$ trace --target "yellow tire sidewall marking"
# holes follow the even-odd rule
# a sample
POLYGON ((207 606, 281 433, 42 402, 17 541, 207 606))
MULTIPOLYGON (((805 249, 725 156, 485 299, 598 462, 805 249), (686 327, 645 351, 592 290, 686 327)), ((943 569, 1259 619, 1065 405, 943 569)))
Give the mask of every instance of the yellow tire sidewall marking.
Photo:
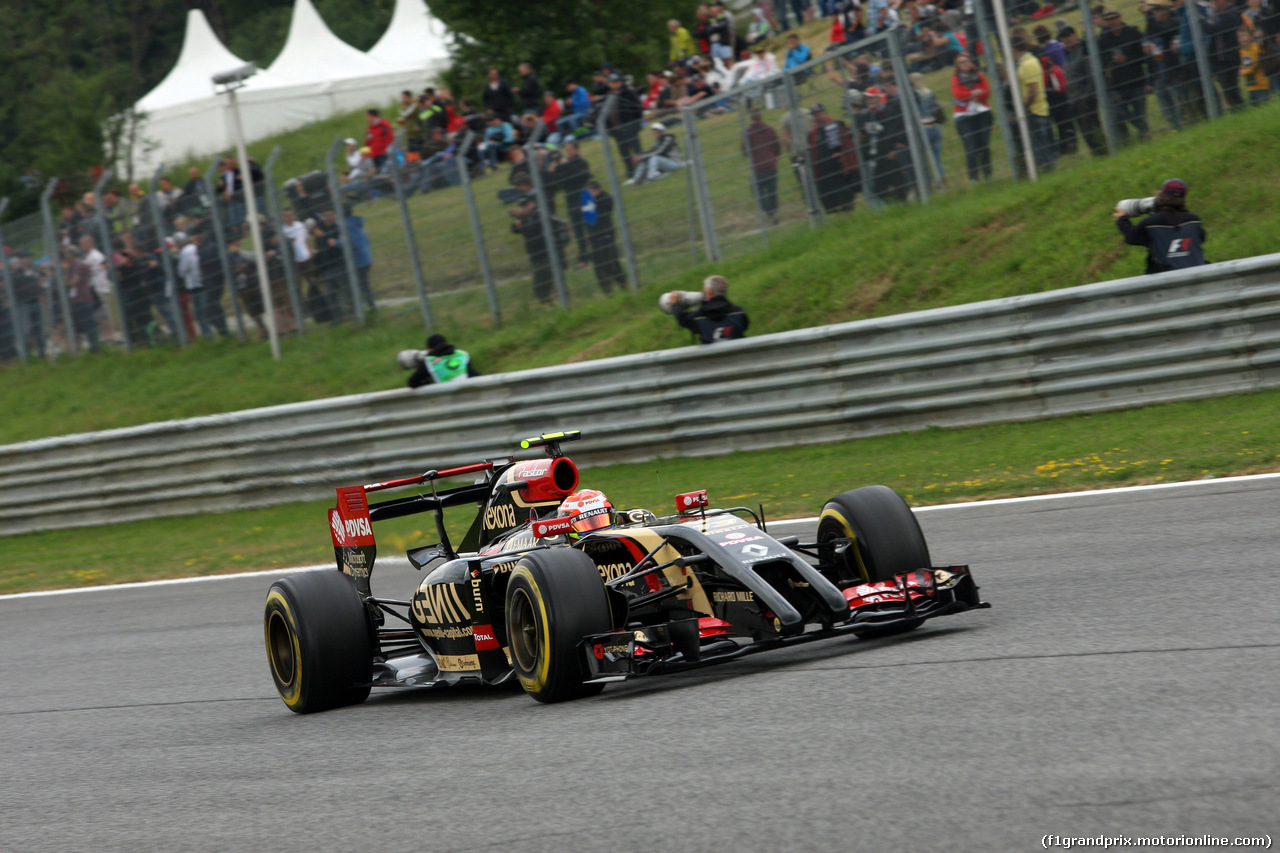
POLYGON ((847 518, 838 510, 830 507, 824 507, 819 516, 819 526, 823 519, 831 518, 840 524, 849 539, 853 540, 852 548, 854 552, 854 558, 859 572, 862 576, 864 582, 870 582, 869 573, 861 558, 858 542, 858 538, 847 518))
MULTIPOLYGON (((289 627, 294 656, 294 676, 292 689, 285 692, 277 679, 277 689, 283 701, 291 708, 300 704, 303 674, 302 659, 299 641, 299 634, 296 620, 287 600, 279 590, 273 588, 269 592, 267 599, 268 617, 273 603, 284 617, 289 627)), ((269 655, 271 654, 271 645, 269 633, 269 618, 264 621, 264 633, 269 655)), ((273 675, 275 669, 273 664, 273 675)))
POLYGON ((529 568, 523 564, 519 564, 512 570, 511 577, 512 582, 518 577, 524 579, 529 591, 536 600, 541 620, 539 635, 540 645, 538 662, 533 679, 521 673, 517 673, 520 682, 527 691, 541 692, 548 684, 551 653, 550 643, 549 620, 544 595, 542 591, 529 568))

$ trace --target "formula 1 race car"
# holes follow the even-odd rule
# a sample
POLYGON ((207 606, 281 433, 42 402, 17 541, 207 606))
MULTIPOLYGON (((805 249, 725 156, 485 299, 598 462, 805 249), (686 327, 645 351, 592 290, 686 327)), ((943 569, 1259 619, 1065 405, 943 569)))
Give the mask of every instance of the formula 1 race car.
POLYGON ((815 542, 802 544, 796 536, 773 537, 760 513, 747 507, 709 508, 705 490, 676 495, 676 513, 660 518, 648 510, 595 509, 570 518, 560 516, 562 502, 578 489, 579 471, 559 445, 580 436, 570 431, 523 441, 522 448, 544 447, 547 457, 520 461, 507 457, 370 485, 339 488, 329 520, 338 569, 299 573, 273 583, 267 596, 264 621, 266 649, 277 690, 289 709, 302 713, 362 702, 374 687, 411 687, 468 683, 501 684, 515 677, 530 696, 545 703, 599 693, 605 683, 705 666, 764 650, 838 635, 881 636, 913 629, 929 618, 984 607, 967 566, 931 567, 925 539, 909 506, 884 485, 859 488, 834 497, 822 508, 815 542), (426 511, 434 513, 440 542, 408 551, 408 560, 421 570, 436 562, 409 602, 375 598, 369 585, 376 554, 373 523, 426 511), (447 507, 478 506, 474 521, 455 551, 442 520, 447 507), (368 493, 423 484, 431 490, 370 505, 368 493), (474 484, 439 490, 437 480, 481 474, 474 484))

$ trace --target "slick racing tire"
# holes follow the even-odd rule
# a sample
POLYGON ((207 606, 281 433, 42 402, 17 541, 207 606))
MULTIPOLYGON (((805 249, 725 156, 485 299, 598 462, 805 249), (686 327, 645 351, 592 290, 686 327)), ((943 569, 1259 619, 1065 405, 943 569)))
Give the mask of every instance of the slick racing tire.
POLYGON ((606 592, 596 565, 587 555, 574 549, 558 548, 529 553, 522 557, 511 572, 506 591, 506 624, 513 669, 524 690, 537 701, 547 703, 569 700, 599 693, 603 685, 583 685, 587 673, 579 645, 584 636, 613 630, 606 592))
POLYGON ((296 713, 308 713, 359 703, 369 696, 372 674, 373 642, 370 621, 363 601, 349 578, 335 569, 302 573, 275 582, 269 590, 265 607, 264 628, 267 655, 277 691, 288 708, 296 713))
MULTIPOLYGON (((872 582, 892 580, 895 574, 931 566, 931 562, 925 538, 911 509, 897 493, 887 486, 875 485, 848 491, 834 497, 824 505, 819 519, 818 542, 825 555, 833 539, 853 538, 854 544, 838 559, 832 551, 830 557, 845 580, 872 582)), ((922 624, 924 619, 915 619, 893 625, 863 628, 854 632, 859 638, 868 639, 910 631, 922 624)))
POLYGON ((829 500, 821 511, 818 528, 819 546, 829 546, 833 539, 844 538, 854 539, 854 544, 839 559, 832 554, 839 570, 848 575, 846 580, 860 579, 866 582, 892 580, 895 574, 930 566, 930 558, 925 538, 911 509, 897 493, 887 486, 875 485, 847 491, 829 500))

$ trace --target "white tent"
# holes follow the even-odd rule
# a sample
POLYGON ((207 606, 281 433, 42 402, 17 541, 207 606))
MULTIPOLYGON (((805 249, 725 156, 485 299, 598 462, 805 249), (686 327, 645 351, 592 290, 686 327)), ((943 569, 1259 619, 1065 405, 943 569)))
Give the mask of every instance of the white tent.
MULTIPOLYGON (((401 64, 371 57, 337 38, 323 22, 310 0, 296 0, 286 45, 272 65, 251 78, 238 94, 246 139, 252 142, 348 111, 392 102, 402 89, 420 90, 434 74, 432 61, 401 64)), ((228 96, 216 94, 210 76, 244 63, 224 47, 199 9, 189 11, 184 43, 176 66, 156 88, 137 103, 136 110, 147 114, 140 133, 142 141, 133 158, 135 174, 146 175, 162 161, 172 163, 194 157, 210 157, 231 147, 228 96), (156 145, 146 152, 147 143, 156 145)), ((391 27, 379 42, 388 56, 409 54, 405 36, 396 33, 398 24, 407 31, 409 40, 421 33, 413 6, 425 16, 422 0, 399 0, 391 27)))
POLYGON ((448 48, 444 38, 444 29, 431 15, 423 0, 397 0, 391 23, 384 34, 368 53, 373 58, 397 66, 421 68, 429 73, 439 71, 448 59, 448 48))

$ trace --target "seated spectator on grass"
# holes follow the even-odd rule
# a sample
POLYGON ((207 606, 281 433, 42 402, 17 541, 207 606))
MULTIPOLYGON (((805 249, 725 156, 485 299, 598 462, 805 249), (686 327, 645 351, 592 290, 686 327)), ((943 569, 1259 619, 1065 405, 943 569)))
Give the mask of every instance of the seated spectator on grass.
POLYGON ((752 46, 774 35, 772 27, 762 8, 756 6, 751 9, 745 40, 748 46, 752 46))
POLYGON ((569 96, 565 105, 565 109, 558 121, 558 129, 562 138, 586 136, 589 131, 579 130, 586 121, 592 110, 592 101, 587 89, 570 79, 565 87, 569 96))
POLYGON ((482 159, 490 171, 496 171, 500 163, 506 156, 511 147, 516 141, 516 137, 513 127, 498 114, 494 113, 488 118, 483 133, 483 139, 479 146, 482 159))
POLYGON ((659 301, 660 307, 673 315, 679 324, 693 333, 701 343, 706 344, 744 337, 749 324, 746 312, 739 306, 728 301, 727 294, 729 283, 723 276, 713 275, 705 278, 701 295, 675 291, 664 294, 659 301))
POLYGON ((431 384, 440 384, 482 375, 474 366, 467 351, 455 348, 443 335, 436 333, 428 337, 425 350, 406 350, 399 353, 397 361, 402 369, 415 371, 408 379, 408 387, 415 388, 431 384))
POLYGON ((656 122, 649 127, 655 134, 653 147, 648 151, 633 158, 634 170, 633 176, 625 183, 628 185, 634 185, 656 180, 685 166, 681 159, 677 141, 674 135, 668 131, 664 123, 656 122))
POLYGON ((808 45, 802 43, 796 34, 789 34, 786 39, 787 50, 785 55, 784 70, 789 70, 812 60, 812 54, 808 45))
POLYGON ((349 169, 354 169, 360 162, 363 156, 361 152, 361 147, 355 138, 348 137, 344 141, 346 149, 345 158, 349 169))
POLYGON ((341 186, 344 196, 353 200, 360 200, 368 196, 376 171, 371 155, 371 149, 367 146, 360 149, 361 157, 346 175, 341 186))
POLYGON ((447 139, 440 129, 436 128, 432 132, 424 150, 419 188, 422 192, 460 184, 461 179, 458 173, 456 158, 458 143, 456 134, 447 139))
POLYGON ((549 134, 554 144, 558 144, 559 137, 558 122, 564 111, 564 105, 551 90, 545 90, 542 96, 543 103, 541 113, 541 118, 545 126, 547 134, 549 134))

